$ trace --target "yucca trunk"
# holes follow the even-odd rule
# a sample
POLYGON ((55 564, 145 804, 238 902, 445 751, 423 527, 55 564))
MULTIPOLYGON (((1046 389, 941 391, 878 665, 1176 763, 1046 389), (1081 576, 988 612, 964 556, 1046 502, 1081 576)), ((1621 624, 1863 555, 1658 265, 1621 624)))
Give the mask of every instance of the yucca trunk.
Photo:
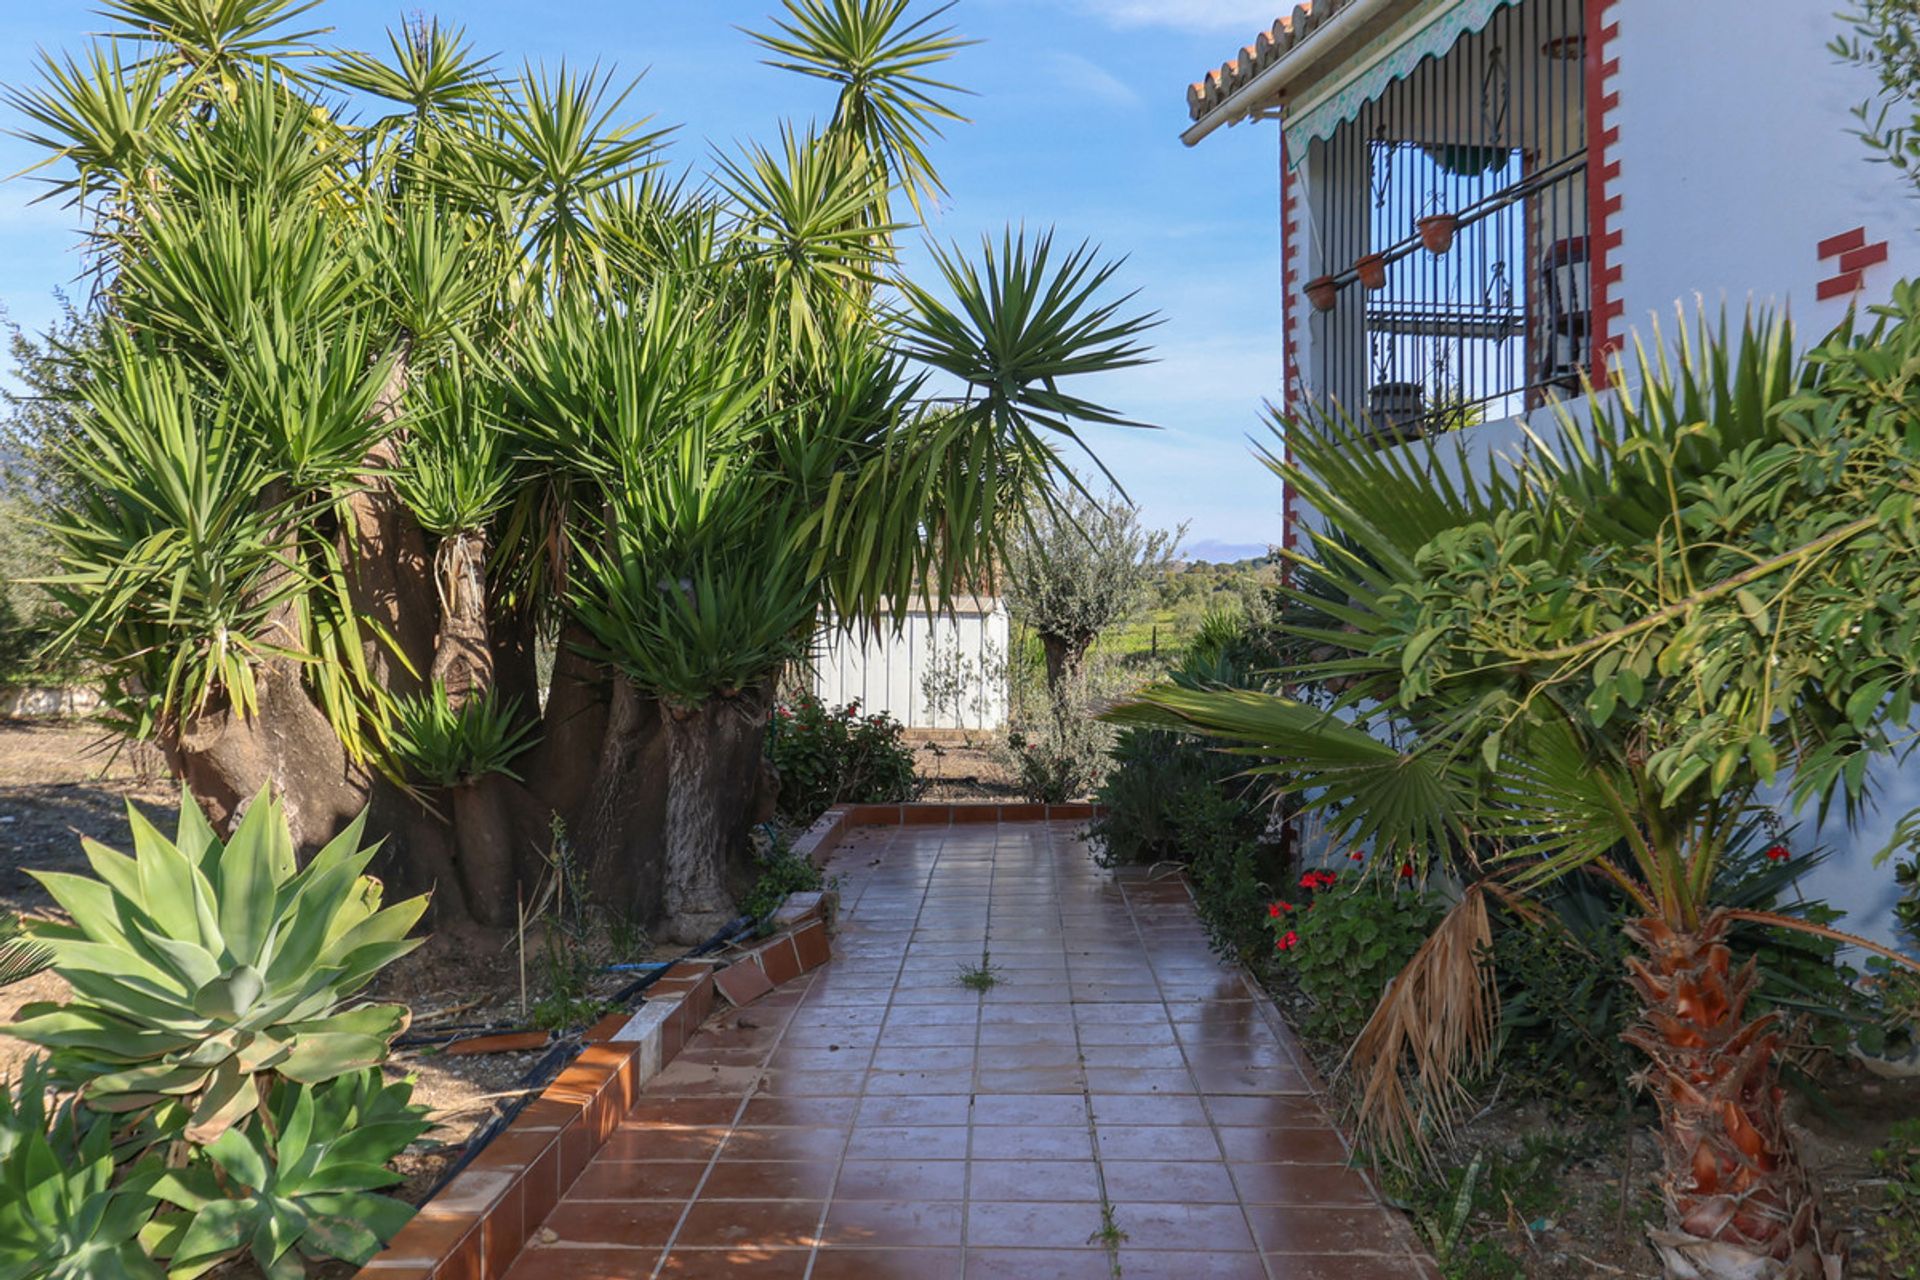
POLYGON ((1823 1237, 1818 1202, 1787 1131, 1777 1062, 1781 1043, 1775 1014, 1748 1018, 1747 1006, 1759 976, 1752 960, 1735 971, 1726 941, 1729 920, 1717 912, 1690 933, 1677 931, 1656 917, 1629 925, 1628 934, 1647 954, 1629 961, 1631 983, 1644 1003, 1641 1018, 1623 1037, 1651 1059, 1644 1076, 1660 1109, 1665 1227, 1651 1234, 1668 1276, 1677 1280, 1839 1280, 1842 1257, 1823 1237))
POLYGON ((770 701, 758 691, 744 691, 732 697, 709 697, 693 707, 664 707, 667 765, 664 844, 665 866, 663 907, 669 941, 700 943, 735 916, 735 893, 751 874, 744 865, 751 825, 769 816, 761 766, 770 701))

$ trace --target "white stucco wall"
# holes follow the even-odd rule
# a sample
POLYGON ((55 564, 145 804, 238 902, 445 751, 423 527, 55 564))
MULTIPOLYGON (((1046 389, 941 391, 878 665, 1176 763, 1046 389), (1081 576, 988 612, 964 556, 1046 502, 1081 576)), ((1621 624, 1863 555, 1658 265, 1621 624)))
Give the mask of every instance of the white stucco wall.
POLYGON ((1676 301, 1787 306, 1806 338, 1822 334, 1843 318, 1850 299, 1816 300, 1816 284, 1836 273, 1836 263, 1816 256, 1820 241, 1864 225, 1868 243, 1889 241, 1889 261, 1866 270, 1866 302, 1884 300, 1896 278, 1920 272, 1920 201, 1850 133, 1853 107, 1876 90, 1872 75, 1837 62, 1826 46, 1843 29, 1832 13, 1839 5, 1792 0, 1617 0, 1608 17, 1620 26, 1607 54, 1618 59, 1619 106, 1607 119, 1621 131, 1614 153, 1622 169, 1609 191, 1620 196, 1623 325, 1644 331, 1655 313, 1670 330, 1676 301))

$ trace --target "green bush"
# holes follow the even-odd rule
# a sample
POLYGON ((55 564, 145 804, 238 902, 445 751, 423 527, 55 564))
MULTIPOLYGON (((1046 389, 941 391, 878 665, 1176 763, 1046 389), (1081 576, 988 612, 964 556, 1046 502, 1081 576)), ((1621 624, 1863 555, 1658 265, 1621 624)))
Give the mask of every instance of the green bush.
POLYGON ((1043 719, 1039 728, 1031 731, 1015 729, 1007 736, 1006 755, 1013 771, 1016 790, 1028 802, 1056 805, 1079 800, 1093 792, 1109 762, 1109 731, 1086 716, 1071 714, 1059 719, 1043 719))
POLYGON ((759 874, 754 886, 741 901, 741 913, 761 922, 780 906, 789 894, 811 892, 821 889, 824 882, 820 871, 809 858, 796 854, 790 842, 777 830, 761 829, 756 832, 754 855, 759 874))
POLYGON ((385 965, 419 944, 405 936, 424 910, 424 897, 383 910, 358 821, 299 868, 281 804, 262 793, 224 845, 188 796, 170 841, 129 805, 134 857, 86 842, 94 876, 35 873, 73 923, 36 922, 29 932, 73 991, 67 1004, 30 1003, 5 1031, 50 1052, 27 1067, 0 1119, 0 1217, 0 1280, 55 1275, 67 1280, 160 1275, 189 1280, 246 1250, 271 1280, 305 1275, 302 1257, 364 1262, 407 1220, 409 1209, 372 1192, 399 1179, 385 1167, 426 1125, 407 1084, 387 1085, 378 1071, 409 1015, 400 1005, 342 1006, 385 965))
POLYGON ((1302 1030, 1327 1043, 1343 1044, 1352 1040, 1372 1015, 1386 984, 1405 966, 1445 913, 1444 901, 1412 880, 1410 867, 1362 869, 1357 853, 1355 871, 1309 870, 1298 880, 1295 898, 1270 902, 1266 919, 1279 961, 1294 974, 1301 990, 1312 1002, 1302 1030))
POLYGON ((918 797, 923 786, 915 774, 913 750, 903 741, 904 726, 886 714, 860 716, 858 702, 833 710, 810 694, 775 707, 766 739, 766 753, 779 775, 778 813, 787 821, 805 827, 837 804, 905 803, 918 797))
POLYGON ((1920 1120, 1906 1120, 1895 1125, 1885 1146, 1872 1151, 1873 1166, 1884 1182, 1882 1210, 1874 1219, 1879 1230, 1871 1240, 1883 1269, 1882 1274, 1902 1280, 1920 1280, 1920 1120))

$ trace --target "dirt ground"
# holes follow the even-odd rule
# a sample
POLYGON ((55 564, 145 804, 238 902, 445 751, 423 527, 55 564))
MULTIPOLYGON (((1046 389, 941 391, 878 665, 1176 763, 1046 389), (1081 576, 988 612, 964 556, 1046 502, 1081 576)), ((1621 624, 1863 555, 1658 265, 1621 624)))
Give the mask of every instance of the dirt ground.
POLYGON ((989 735, 982 735, 972 740, 944 741, 920 741, 916 743, 916 771, 927 784, 922 801, 948 803, 1016 800, 1020 798, 1006 769, 996 755, 989 735))

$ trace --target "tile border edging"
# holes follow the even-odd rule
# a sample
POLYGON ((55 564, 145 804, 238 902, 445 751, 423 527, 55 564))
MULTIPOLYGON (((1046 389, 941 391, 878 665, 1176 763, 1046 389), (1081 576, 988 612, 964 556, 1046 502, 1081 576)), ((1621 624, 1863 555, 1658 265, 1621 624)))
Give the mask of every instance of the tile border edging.
POLYGON ((822 867, 852 829, 863 827, 965 825, 995 823, 1062 821, 1090 821, 1103 815, 1105 807, 1091 803, 1044 804, 1019 802, 937 802, 929 803, 846 805, 827 810, 794 844, 793 851, 822 867))
MULTIPOLYGON (((360 1280, 500 1280, 532 1236, 637 1100, 642 1086, 672 1061, 717 1005, 719 965, 711 960, 682 960, 665 972, 636 1011, 612 1013, 587 1030, 582 1053, 409 1222, 387 1247, 355 1275, 360 1280)), ((760 970, 770 989, 823 965, 831 958, 821 895, 792 895, 775 916, 786 927, 748 952, 734 955, 727 967, 752 966, 760 970)))

